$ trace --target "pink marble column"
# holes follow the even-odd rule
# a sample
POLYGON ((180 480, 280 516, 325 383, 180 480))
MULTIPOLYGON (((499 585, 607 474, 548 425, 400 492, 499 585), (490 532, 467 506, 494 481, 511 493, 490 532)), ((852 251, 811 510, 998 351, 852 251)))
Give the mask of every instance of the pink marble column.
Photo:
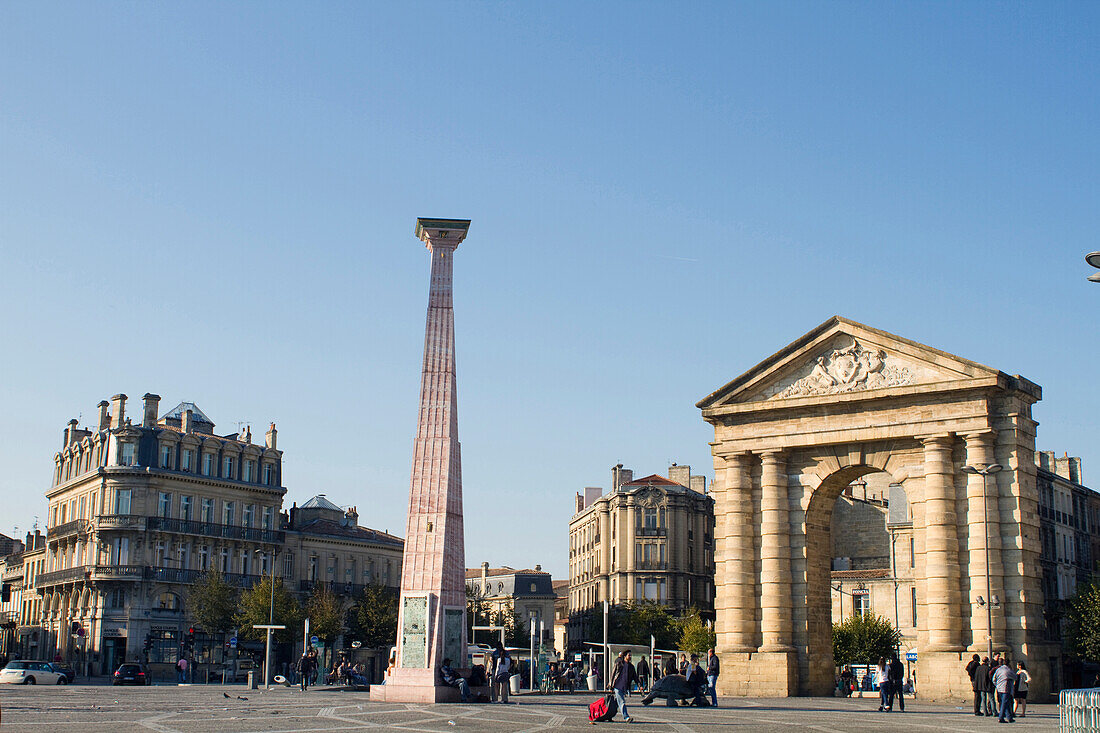
POLYGON ((393 678, 387 684, 396 695, 405 687, 407 701, 429 701, 426 688, 437 687, 436 671, 445 657, 451 657, 456 668, 466 665, 465 576, 460 447, 458 439, 452 286, 452 267, 455 250, 465 237, 470 221, 417 219, 416 236, 426 243, 431 256, 431 275, 427 315, 419 413, 412 468, 406 534, 401 577, 397 663, 393 678))

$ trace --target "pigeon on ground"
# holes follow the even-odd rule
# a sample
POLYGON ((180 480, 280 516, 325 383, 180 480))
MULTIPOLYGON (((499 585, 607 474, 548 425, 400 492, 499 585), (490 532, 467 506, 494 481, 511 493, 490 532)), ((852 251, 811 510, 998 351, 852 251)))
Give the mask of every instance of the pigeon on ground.
POLYGON ((230 699, 230 696, 226 693, 223 692, 223 697, 227 699, 230 699))
POLYGON ((246 701, 249 699, 238 695, 237 698, 238 700, 242 700, 246 701))

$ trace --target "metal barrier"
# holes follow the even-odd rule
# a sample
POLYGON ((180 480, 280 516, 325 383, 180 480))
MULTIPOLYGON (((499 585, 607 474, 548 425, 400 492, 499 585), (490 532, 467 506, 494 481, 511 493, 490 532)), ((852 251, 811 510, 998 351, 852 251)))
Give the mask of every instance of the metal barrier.
POLYGON ((1059 733, 1100 733, 1100 687, 1089 689, 1080 689, 1062 690, 1059 695, 1059 733))

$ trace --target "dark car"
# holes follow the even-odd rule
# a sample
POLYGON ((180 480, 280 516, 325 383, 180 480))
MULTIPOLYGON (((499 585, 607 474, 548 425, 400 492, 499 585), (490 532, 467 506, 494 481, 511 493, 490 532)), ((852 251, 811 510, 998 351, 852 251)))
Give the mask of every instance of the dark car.
POLYGON ((76 676, 76 672, 74 668, 68 664, 58 663, 50 663, 51 668, 55 671, 65 676, 69 684, 74 683, 76 676))
POLYGON ((126 663, 121 665, 114 674, 112 684, 115 685, 148 685, 152 684, 151 676, 143 664, 135 663, 126 663))

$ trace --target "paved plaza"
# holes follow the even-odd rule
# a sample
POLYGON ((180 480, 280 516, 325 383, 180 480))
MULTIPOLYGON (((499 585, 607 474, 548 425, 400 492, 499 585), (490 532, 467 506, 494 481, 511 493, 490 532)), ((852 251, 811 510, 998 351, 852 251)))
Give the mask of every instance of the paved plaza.
MULTIPOLYGON (((315 688, 304 694, 292 689, 248 690, 241 686, 215 686, 116 688, 99 686, 33 687, 0 686, 3 732, 52 733, 60 728, 69 731, 159 731, 163 733, 194 733, 217 731, 284 733, 336 731, 364 728, 411 731, 488 731, 595 730, 588 724, 586 705, 595 694, 520 696, 514 705, 431 705, 371 703, 365 692, 349 692, 334 688, 315 688)), ((788 699, 737 699, 716 710, 710 709, 629 706, 637 722, 630 729, 677 732, 737 730, 770 731, 814 730, 825 733, 860 730, 975 731, 998 728, 995 718, 978 719, 959 706, 912 702, 905 713, 877 713, 875 699, 792 698, 788 699)), ((1042 704, 1016 723, 1016 729, 1053 731, 1057 728, 1057 706, 1042 704)), ((625 724, 619 721, 596 726, 624 728, 625 724)))

